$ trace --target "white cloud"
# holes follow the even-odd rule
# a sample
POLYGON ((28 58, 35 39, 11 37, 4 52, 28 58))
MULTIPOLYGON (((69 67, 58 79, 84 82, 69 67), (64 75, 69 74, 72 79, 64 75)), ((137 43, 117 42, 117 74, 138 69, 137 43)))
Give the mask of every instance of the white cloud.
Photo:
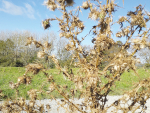
POLYGON ((34 18, 32 19, 36 18, 34 16, 34 12, 35 12, 31 5, 27 3, 25 3, 25 8, 26 6, 25 11, 26 15, 30 18, 34 18))
POLYGON ((12 3, 5 0, 2 0, 2 8, 1 6, 0 11, 2 11, 6 13, 8 13, 14 15, 26 15, 28 18, 35 19, 34 14, 35 12, 31 5, 27 3, 23 4, 26 6, 24 7, 18 6, 12 3))
POLYGON ((0 12, 1 11, 14 15, 22 15, 23 13, 22 8, 10 2, 6 1, 3 0, 2 3, 3 1, 3 6, 2 4, 3 8, 0 8, 0 12))

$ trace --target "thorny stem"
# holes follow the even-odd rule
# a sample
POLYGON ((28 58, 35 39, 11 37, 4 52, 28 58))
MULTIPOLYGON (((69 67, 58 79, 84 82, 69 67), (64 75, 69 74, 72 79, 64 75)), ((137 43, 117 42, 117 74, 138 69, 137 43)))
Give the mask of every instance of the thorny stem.
POLYGON ((99 52, 97 55, 96 63, 95 67, 97 68, 99 63, 98 64, 99 60, 100 49, 100 45, 98 48, 98 52, 99 52))
MULTIPOLYGON (((115 61, 118 56, 118 54, 122 52, 125 48, 129 41, 129 40, 133 35, 138 28, 139 26, 136 27, 136 28, 131 34, 128 38, 126 42, 119 52, 117 54, 106 67, 103 69, 102 74, 105 74, 107 69, 109 68, 112 63, 113 61, 114 63, 114 59, 115 61)), ((134 54, 135 54, 135 53, 134 52, 134 54)))
POLYGON ((18 88, 15 88, 16 94, 16 99, 19 95, 19 91, 18 88))
MULTIPOLYGON (((130 57, 134 57, 133 56, 137 51, 139 49, 136 49, 131 55, 130 57)), ((132 69, 138 77, 140 80, 140 77, 136 71, 137 70, 132 69)))
POLYGON ((61 92, 57 87, 53 81, 52 85, 53 84, 55 88, 59 93, 61 95, 70 103, 79 111, 83 113, 86 113, 81 110, 74 104, 61 92))
MULTIPOLYGON (((138 51, 138 47, 131 55, 130 57, 134 57, 132 56, 138 51)), ((136 71, 136 70, 133 69, 133 70, 135 73, 139 78, 140 80, 140 77, 136 71)), ((145 37, 146 36, 148 32, 146 32, 143 37, 145 37)))
MULTIPOLYGON (((69 24, 69 19, 67 17, 67 25, 70 32, 71 35, 71 32, 69 24)), ((74 45, 75 48, 76 46, 76 44, 73 38, 73 36, 71 36, 71 39, 74 45)), ((80 59, 80 57, 78 51, 76 50, 79 61, 80 59)), ((67 13, 67 12, 66 11, 66 13, 67 13)))
POLYGON ((112 82, 114 82, 114 78, 118 75, 119 72, 116 72, 116 73, 111 80, 100 89, 101 92, 105 87, 106 89, 106 86, 112 82))
MULTIPOLYGON (((65 76, 66 74, 69 79, 70 77, 70 76, 67 72, 63 70, 59 64, 55 64, 58 66, 56 68, 65 73, 65 76)), ((52 59, 55 63, 55 59, 52 58, 52 59)))
MULTIPOLYGON (((52 95, 51 96, 58 104, 62 106, 52 95)), ((63 106, 63 108, 65 108, 68 113, 69 113, 68 109, 67 108, 63 106)))
MULTIPOLYGON (((119 72, 116 72, 116 73, 113 77, 107 84, 101 88, 102 91, 106 86, 106 85, 111 83, 112 82, 114 82, 114 78, 118 75, 119 72)), ((136 53, 138 49, 137 49, 131 54, 130 58, 131 57, 136 53)), ((139 78, 140 80, 140 78, 137 72, 134 70, 134 71, 137 75, 139 78)))

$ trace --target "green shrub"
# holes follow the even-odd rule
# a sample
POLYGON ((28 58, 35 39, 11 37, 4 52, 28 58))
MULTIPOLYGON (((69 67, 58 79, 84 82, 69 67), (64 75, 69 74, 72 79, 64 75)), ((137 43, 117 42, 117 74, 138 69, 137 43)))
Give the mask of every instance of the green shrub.
POLYGON ((17 67, 23 67, 24 66, 23 62, 22 62, 18 60, 16 61, 14 66, 17 67))

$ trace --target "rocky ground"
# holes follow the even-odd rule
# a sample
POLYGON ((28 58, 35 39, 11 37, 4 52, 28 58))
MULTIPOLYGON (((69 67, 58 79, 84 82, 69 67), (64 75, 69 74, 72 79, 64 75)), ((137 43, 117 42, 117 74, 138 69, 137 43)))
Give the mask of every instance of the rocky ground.
MULTIPOLYGON (((46 99, 44 100, 40 100, 42 101, 36 100, 37 105, 44 104, 44 105, 46 112, 51 113, 66 113, 66 110, 64 109, 65 108, 59 107, 58 103, 56 102, 62 103, 61 102, 61 99, 57 99, 57 102, 55 101, 56 100, 46 99), (47 103, 48 104, 51 106, 51 110, 49 112, 46 108, 47 103)), ((107 100, 108 98, 108 101, 106 107, 111 105, 114 101, 122 97, 123 96, 108 96, 107 100)), ((150 99, 149 99, 146 104, 147 106, 147 108, 146 113, 150 113, 150 99)), ((72 101, 77 104, 82 104, 80 103, 84 100, 82 99, 78 99, 80 100, 76 99, 72 101)), ((111 113, 115 111, 116 110, 112 107, 108 109, 108 113, 111 113)), ((127 107, 127 103, 126 105, 122 104, 121 107, 127 107)), ((138 111, 135 111, 135 113, 139 113, 140 110, 136 110, 138 111)), ((117 113, 124 113, 122 111, 118 111, 117 113)), ((22 111, 21 113, 27 113, 23 111, 22 111)), ((129 105, 131 102, 128 102, 129 105)), ((91 111, 86 111, 89 112, 91 111)), ((2 103, 1 101, 0 103, 2 103)), ((66 104, 65 106, 67 106, 66 104)), ((1 111, 0 113, 2 113, 1 111)), ((27 102, 28 104, 28 101, 27 102)))

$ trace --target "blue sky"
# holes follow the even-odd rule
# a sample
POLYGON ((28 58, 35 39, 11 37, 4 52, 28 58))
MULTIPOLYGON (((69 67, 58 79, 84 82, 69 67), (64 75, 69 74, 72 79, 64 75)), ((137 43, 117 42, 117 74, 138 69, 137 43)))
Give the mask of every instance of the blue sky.
MULTIPOLYGON (((47 31, 43 29, 41 23, 41 21, 48 18, 53 18, 55 15, 59 17, 62 14, 57 11, 53 12, 48 9, 47 8, 47 7, 43 5, 44 0, 0 0, 0 32, 3 31, 22 31, 27 30, 36 33, 43 33, 47 31)), ((141 4, 146 7, 144 8, 148 11, 150 11, 150 0, 124 0, 124 6, 122 0, 116 0, 115 3, 116 3, 123 8, 118 8, 118 10, 114 15, 114 21, 116 20, 121 16, 125 16, 128 11, 133 10, 137 5, 141 4)), ((81 37, 85 35, 93 24, 97 24, 96 23, 95 21, 91 21, 87 19, 88 17, 88 12, 90 11, 84 11, 83 9, 83 11, 80 17, 81 17, 81 20, 85 22, 86 29, 85 30, 81 36, 81 37)), ((52 27, 47 30, 52 31, 57 34, 58 34, 59 28, 57 24, 59 24, 56 22, 51 23, 52 27)), ((75 0, 75 7, 82 4, 84 0, 75 0)), ((84 42, 84 44, 89 44, 92 38, 89 36, 84 42)), ((114 37, 116 32, 119 28, 119 26, 114 26, 112 29, 114 33, 114 37)), ((115 38, 115 40, 120 40, 124 41, 126 39, 121 39, 115 38)), ((102 0, 102 2, 106 2, 106 0, 102 0)))

